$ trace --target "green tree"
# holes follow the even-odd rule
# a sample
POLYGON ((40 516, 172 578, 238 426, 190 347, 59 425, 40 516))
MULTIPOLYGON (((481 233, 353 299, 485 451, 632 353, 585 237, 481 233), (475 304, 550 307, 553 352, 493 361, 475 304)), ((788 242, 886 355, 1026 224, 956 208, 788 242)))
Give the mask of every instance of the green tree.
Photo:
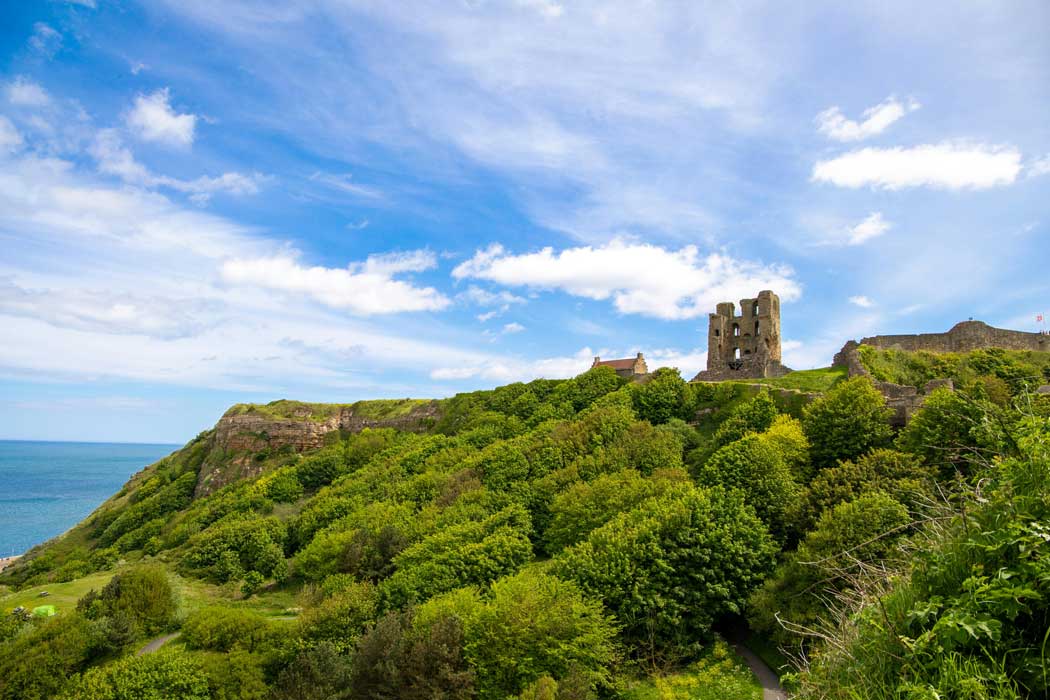
POLYGON ((741 438, 749 432, 760 433, 768 430, 779 413, 776 406, 769 394, 768 390, 762 390, 754 397, 735 408, 717 430, 714 436, 714 443, 716 447, 721 447, 729 444, 741 438))
POLYGON ((789 641, 791 635, 785 632, 777 620, 777 616, 791 624, 813 629, 821 617, 827 615, 829 606, 836 606, 835 595, 850 588, 858 581, 863 581, 864 564, 878 563, 892 552, 910 520, 907 509, 888 495, 879 492, 863 495, 856 500, 839 504, 821 516, 815 529, 807 535, 800 545, 751 598, 751 621, 756 628, 771 634, 783 643, 789 641))
POLYGON ((852 461, 841 462, 836 466, 821 471, 813 480, 805 491, 793 519, 801 532, 811 529, 823 513, 842 503, 854 500, 865 494, 882 491, 906 506, 917 507, 932 491, 935 474, 918 456, 889 449, 877 449, 852 461))
POLYGON ((645 383, 632 385, 632 394, 634 410, 640 419, 648 421, 654 425, 665 423, 673 418, 688 418, 692 402, 692 393, 689 386, 682 378, 677 368, 662 367, 656 370, 645 383))
POLYGON ((299 620, 301 637, 309 643, 315 645, 324 641, 342 653, 351 651, 368 623, 372 622, 377 616, 378 598, 375 587, 369 583, 357 583, 345 589, 337 592, 325 599, 319 604, 304 611, 299 620))
POLYGON ((610 679, 609 667, 615 658, 615 626, 604 614, 601 605, 585 598, 574 584, 549 575, 523 572, 494 582, 488 597, 467 622, 466 655, 475 669, 478 697, 482 700, 498 700, 519 694, 528 684, 545 674, 559 680, 574 673, 582 677, 590 689, 607 685, 610 679))
POLYGON ((78 680, 66 697, 70 700, 170 700, 175 697, 181 700, 212 700, 207 678, 198 662, 188 655, 179 651, 165 649, 158 652, 141 656, 130 656, 108 665, 91 669, 78 680))
POLYGON ((383 700, 429 700, 434 697, 449 700, 467 700, 474 697, 474 674, 463 656, 464 634, 461 619, 449 616, 440 617, 426 626, 413 626, 413 611, 400 612, 392 611, 379 620, 359 641, 352 663, 352 689, 355 697, 383 700))
POLYGON ((765 526, 737 492, 682 486, 644 502, 592 532, 586 540, 562 552, 553 562, 554 574, 577 583, 585 594, 601 599, 623 627, 623 635, 637 653, 652 657, 667 649, 690 649, 709 634, 713 622, 724 614, 741 612, 748 594, 772 568, 776 547, 765 526))
POLYGON ((1000 421, 1001 411, 988 401, 969 397, 942 387, 930 393, 899 436, 897 442, 898 448, 919 456, 928 464, 938 469, 942 476, 949 477, 957 470, 969 475, 971 461, 981 462, 1002 449, 1004 440, 1000 421))
POLYGON ((782 539, 786 537, 788 528, 788 513, 793 510, 800 493, 800 489, 790 469, 774 443, 761 435, 749 433, 742 438, 719 449, 696 473, 698 484, 710 486, 720 486, 741 491, 773 534, 782 539))
POLYGON ((590 532, 604 524, 621 512, 629 510, 642 501, 664 491, 670 484, 687 482, 688 476, 683 470, 667 470, 658 473, 651 478, 645 478, 635 469, 626 470, 600 476, 592 481, 575 484, 555 497, 550 507, 550 523, 543 536, 547 551, 554 553, 585 538, 590 532))
POLYGON ((891 428, 888 422, 890 411, 886 407, 884 398, 867 377, 855 377, 838 384, 804 409, 803 426, 810 445, 810 454, 813 465, 818 469, 833 467, 838 461, 856 458, 872 449, 887 446, 891 436, 891 428))

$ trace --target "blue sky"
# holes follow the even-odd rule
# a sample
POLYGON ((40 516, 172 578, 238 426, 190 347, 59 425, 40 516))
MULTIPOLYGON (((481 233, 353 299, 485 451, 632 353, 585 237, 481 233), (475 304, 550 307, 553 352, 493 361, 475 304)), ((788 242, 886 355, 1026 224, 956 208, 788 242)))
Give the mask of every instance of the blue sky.
POLYGON ((5 3, 0 11, 0 386, 0 438, 183 441, 210 425, 233 402, 291 398, 322 401, 449 394, 543 376, 569 376, 587 368, 593 355, 628 356, 641 349, 653 365, 678 366, 688 378, 705 364, 706 317, 716 303, 772 288, 782 296, 785 363, 796 368, 825 366, 845 340, 877 333, 939 331, 968 316, 1028 331, 1050 307, 1050 5, 1044 2, 768 3, 561 2, 554 0, 371 2, 311 0, 293 8, 234 0, 110 1, 5 3))

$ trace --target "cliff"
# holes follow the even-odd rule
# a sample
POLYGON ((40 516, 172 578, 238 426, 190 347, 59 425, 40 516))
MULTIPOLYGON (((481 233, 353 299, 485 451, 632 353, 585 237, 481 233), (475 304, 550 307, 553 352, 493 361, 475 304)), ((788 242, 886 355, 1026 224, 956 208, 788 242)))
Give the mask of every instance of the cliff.
POLYGON ((199 471, 195 497, 205 496, 238 479, 256 476, 267 468, 266 459, 271 456, 300 453, 317 449, 341 434, 359 432, 367 428, 392 428, 404 431, 421 432, 433 425, 439 417, 439 401, 403 399, 362 401, 351 404, 316 404, 282 400, 263 405, 251 404, 238 404, 230 408, 217 423, 213 431, 211 448, 199 471))

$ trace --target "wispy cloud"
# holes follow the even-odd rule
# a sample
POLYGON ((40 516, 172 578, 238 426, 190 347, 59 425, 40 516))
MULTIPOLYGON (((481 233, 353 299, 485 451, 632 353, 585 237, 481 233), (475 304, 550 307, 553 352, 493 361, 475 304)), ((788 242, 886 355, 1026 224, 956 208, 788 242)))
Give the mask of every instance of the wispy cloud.
POLYGON ((846 142, 863 140, 882 133, 891 125, 910 112, 919 109, 921 105, 913 100, 903 103, 891 96, 883 102, 864 111, 860 121, 851 120, 845 117, 838 106, 833 106, 821 112, 815 119, 819 131, 832 140, 846 142))
POLYGON ((817 162, 812 173, 812 180, 849 188, 869 187, 891 190, 924 186, 949 190, 982 189, 1013 184, 1021 170, 1021 154, 1015 147, 947 142, 941 144, 888 148, 866 148, 850 152, 832 159, 817 162))
POLYGON ((53 58, 62 47, 63 39, 62 34, 44 22, 38 22, 33 25, 33 32, 28 41, 29 46, 37 53, 49 59, 53 58))
POLYGON ((859 245, 871 239, 878 237, 882 235, 892 228, 892 224, 884 219, 881 212, 873 212, 866 217, 863 221, 849 228, 847 242, 850 245, 859 245))
POLYGON ((51 101, 50 97, 44 88, 23 76, 19 76, 5 86, 4 93, 6 98, 11 104, 19 106, 36 107, 47 106, 51 101))

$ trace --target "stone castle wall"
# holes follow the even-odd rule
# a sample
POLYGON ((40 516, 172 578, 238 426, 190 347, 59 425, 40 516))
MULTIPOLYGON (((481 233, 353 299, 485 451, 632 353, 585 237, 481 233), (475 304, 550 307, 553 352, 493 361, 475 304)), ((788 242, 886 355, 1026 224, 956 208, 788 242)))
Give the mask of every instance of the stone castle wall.
POLYGON ((1050 351, 1050 335, 995 328, 981 321, 966 321, 957 324, 947 332, 909 335, 886 335, 869 337, 861 340, 861 344, 881 349, 897 349, 909 351, 952 352, 964 352, 991 347, 1015 350, 1050 351))

